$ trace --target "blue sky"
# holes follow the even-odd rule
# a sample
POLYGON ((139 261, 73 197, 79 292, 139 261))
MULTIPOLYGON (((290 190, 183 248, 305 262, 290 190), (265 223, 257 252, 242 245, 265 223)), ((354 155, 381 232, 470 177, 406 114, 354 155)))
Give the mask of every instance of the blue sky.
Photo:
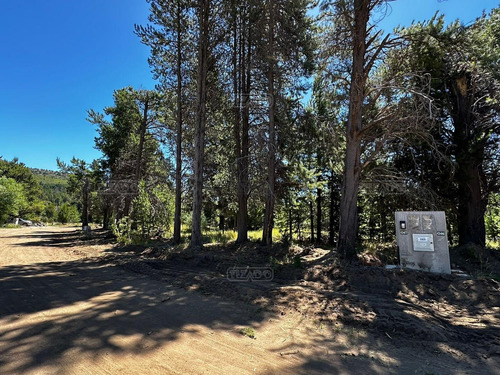
MULTIPOLYGON (((98 151, 94 149, 95 128, 86 121, 86 111, 91 108, 100 111, 106 106, 112 105, 112 91, 127 86, 150 89, 154 86, 147 60, 149 51, 133 33, 133 24, 146 24, 149 6, 145 0, 0 0, 0 155, 9 160, 16 156, 29 167, 56 169, 56 156, 67 162, 74 156, 90 161, 100 156, 98 151)), ((412 20, 427 20, 438 10, 445 14, 447 22, 459 18, 466 24, 473 22, 475 18, 499 5, 498 0, 398 0, 391 3, 391 11, 380 24, 387 31, 398 25, 409 25, 412 20)))

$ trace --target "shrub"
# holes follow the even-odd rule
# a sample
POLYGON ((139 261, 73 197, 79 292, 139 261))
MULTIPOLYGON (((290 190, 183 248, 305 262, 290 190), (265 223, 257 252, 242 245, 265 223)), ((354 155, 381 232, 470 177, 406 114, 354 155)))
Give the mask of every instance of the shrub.
POLYGON ((161 237, 170 229, 173 219, 174 206, 173 195, 166 185, 158 185, 151 189, 148 189, 145 182, 140 181, 138 194, 134 199, 130 216, 124 217, 112 225, 113 232, 117 238, 118 242, 125 244, 144 244, 150 239, 154 237, 161 237))
POLYGON ((132 231, 131 227, 132 223, 131 218, 127 216, 122 218, 115 223, 112 224, 111 227, 113 234, 117 237, 117 241, 125 245, 132 243, 132 231))
POLYGON ((57 218, 58 221, 63 224, 70 223, 79 222, 79 213, 76 207, 76 206, 68 204, 69 203, 65 203, 60 206, 60 207, 58 211, 57 218))
POLYGON ((10 215, 18 216, 21 210, 27 207, 27 201, 24 190, 21 184, 17 182, 13 179, 4 177, 0 177, 0 224, 5 223, 10 215))
POLYGON ((173 220, 174 202, 172 193, 166 185, 156 185, 153 189, 148 190, 144 181, 141 181, 139 185, 139 192, 133 203, 133 207, 131 215, 133 222, 133 227, 136 227, 137 233, 144 239, 150 238, 156 236, 163 236, 166 231, 169 231, 173 220))

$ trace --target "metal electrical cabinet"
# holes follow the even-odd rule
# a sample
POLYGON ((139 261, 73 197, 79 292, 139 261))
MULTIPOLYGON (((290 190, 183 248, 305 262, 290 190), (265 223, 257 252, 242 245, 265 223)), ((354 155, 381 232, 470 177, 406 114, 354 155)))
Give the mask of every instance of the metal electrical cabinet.
POLYGON ((445 213, 441 211, 429 212, 416 212, 400 211, 395 213, 396 233, 400 261, 400 265, 403 267, 437 273, 443 273, 450 274, 451 272, 448 243, 446 227, 446 220, 445 213))

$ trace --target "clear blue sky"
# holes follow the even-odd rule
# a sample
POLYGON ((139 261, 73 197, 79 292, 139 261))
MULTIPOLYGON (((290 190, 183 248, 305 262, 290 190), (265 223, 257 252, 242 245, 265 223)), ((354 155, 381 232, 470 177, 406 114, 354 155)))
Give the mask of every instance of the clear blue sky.
MULTIPOLYGON (((147 21, 148 5, 145 0, 0 0, 0 155, 9 160, 16 156, 29 167, 56 169, 56 156, 67 162, 74 156, 90 161, 100 156, 94 148, 95 127, 86 122, 86 111, 91 108, 101 112, 104 106, 112 105, 112 91, 127 86, 150 89, 154 87, 147 60, 149 51, 133 33, 133 24, 143 24, 147 21)), ((398 25, 409 25, 412 20, 427 20, 438 10, 445 14, 448 22, 458 18, 467 24, 482 14, 483 9, 488 11, 499 5, 498 0, 398 0, 391 3, 391 11, 380 25, 389 30, 398 25)))

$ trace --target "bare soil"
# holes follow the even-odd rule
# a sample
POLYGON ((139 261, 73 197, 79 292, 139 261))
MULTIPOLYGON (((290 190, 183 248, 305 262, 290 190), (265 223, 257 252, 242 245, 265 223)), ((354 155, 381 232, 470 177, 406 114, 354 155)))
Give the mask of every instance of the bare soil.
POLYGON ((193 253, 161 244, 147 248, 114 246, 104 232, 94 232, 92 239, 84 238, 77 228, 40 228, 0 229, 0 374, 366 374, 500 374, 500 285, 490 277, 474 278, 363 266, 345 266, 337 263, 326 250, 312 248, 296 250, 296 261, 287 249, 268 249, 254 244, 207 247, 203 252, 193 253), (235 282, 226 279, 227 268, 233 266, 266 266, 273 266, 274 280, 265 282, 235 282), (287 264, 279 264, 272 259, 281 251, 291 259, 287 264), (241 334, 243 328, 253 327, 255 339, 241 334))

